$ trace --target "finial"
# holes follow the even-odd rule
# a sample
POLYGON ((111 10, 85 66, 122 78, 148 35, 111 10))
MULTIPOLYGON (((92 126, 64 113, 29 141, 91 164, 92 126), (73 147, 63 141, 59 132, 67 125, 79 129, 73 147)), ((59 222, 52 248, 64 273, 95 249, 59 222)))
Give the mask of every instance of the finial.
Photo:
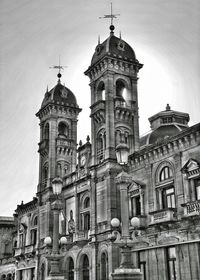
POLYGON ((98 46, 100 43, 100 35, 98 35, 98 46))
POLYGON ((87 143, 91 142, 90 141, 90 139, 89 134, 86 139, 87 143))
POLYGON ((79 141, 79 145, 81 148, 82 144, 82 140, 79 141))
POLYGON ((121 39, 121 32, 120 30, 119 38, 121 39))
POLYGON ((170 111, 171 109, 171 108, 168 103, 166 106, 166 111, 170 111))
POLYGON ((58 72, 57 76, 58 78, 58 83, 60 83, 60 79, 62 76, 60 72, 63 70, 64 72, 64 68, 68 67, 66 66, 62 66, 60 63, 60 54, 59 57, 59 65, 55 65, 51 67, 48 68, 59 69, 58 72))
POLYGON ((48 92, 48 86, 47 84, 46 92, 48 92))
POLYGON ((103 18, 110 18, 111 20, 110 31, 111 29, 111 36, 113 33, 115 32, 113 32, 115 28, 113 24, 113 19, 116 18, 118 18, 116 17, 121 15, 119 14, 113 14, 112 7, 112 1, 111 4, 111 13, 108 15, 104 15, 103 17, 99 17, 100 19, 103 18))

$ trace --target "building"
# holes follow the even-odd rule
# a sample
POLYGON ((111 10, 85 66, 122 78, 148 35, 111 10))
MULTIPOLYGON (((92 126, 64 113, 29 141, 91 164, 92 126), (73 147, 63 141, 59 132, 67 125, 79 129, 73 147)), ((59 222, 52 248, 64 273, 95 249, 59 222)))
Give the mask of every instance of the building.
POLYGON ((14 250, 17 245, 16 242, 16 227, 15 222, 13 217, 6 217, 0 216, 0 274, 1 278, 0 279, 4 280, 8 279, 10 280, 15 279, 15 267, 14 250))
POLYGON ((116 148, 121 142, 129 148, 129 160, 125 170, 131 177, 131 182, 128 186, 127 201, 129 208, 129 218, 138 217, 141 222, 136 230, 130 225, 130 233, 133 237, 135 244, 132 250, 132 259, 135 266, 141 269, 144 280, 175 279, 190 280, 198 280, 200 273, 200 124, 188 127, 189 115, 172 110, 169 105, 162 111, 150 118, 151 132, 143 137, 139 137, 138 97, 137 86, 139 70, 144 66, 137 60, 134 50, 123 39, 114 36, 114 26, 110 25, 110 36, 103 42, 97 45, 89 67, 84 73, 90 78, 91 98, 91 142, 88 135, 85 143, 80 142, 77 149, 77 121, 80 110, 74 93, 62 84, 60 72, 58 76, 58 81, 54 88, 46 92, 41 107, 36 115, 40 122, 39 165, 39 182, 36 195, 32 201, 18 205, 15 214, 17 222, 17 241, 14 252, 16 280, 48 279, 51 268, 52 237, 54 230, 52 204, 55 198, 52 192, 52 180, 57 177, 63 178, 62 199, 62 208, 59 215, 59 237, 60 271, 64 279, 87 280, 112 279, 112 272, 120 265, 120 251, 110 236, 114 230, 110 223, 113 218, 121 219, 121 209, 119 189, 115 179, 122 170, 122 166, 117 163, 116 148))

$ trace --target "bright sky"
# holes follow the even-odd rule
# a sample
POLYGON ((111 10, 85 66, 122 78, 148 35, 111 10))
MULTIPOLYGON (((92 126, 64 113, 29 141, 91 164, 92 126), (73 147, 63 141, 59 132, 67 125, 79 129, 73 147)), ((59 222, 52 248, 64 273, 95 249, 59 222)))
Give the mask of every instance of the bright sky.
MULTIPOLYGON (((90 131, 90 96, 89 79, 83 73, 89 65, 100 34, 101 42, 109 36, 109 20, 98 18, 110 12, 110 0, 11 0, 0 0, 0 132, 0 170, 0 186, 1 190, 0 205, 0 215, 11 215, 21 201, 28 202, 36 193, 38 181, 38 167, 39 157, 37 151, 39 139, 39 122, 35 115, 39 109, 47 86, 51 89, 57 82, 56 71, 48 68, 53 65, 58 64, 58 58, 61 54, 61 63, 68 66, 63 73, 62 82, 73 91, 77 98, 79 106, 84 109, 79 116, 78 140, 85 140, 90 131)), ((189 113, 191 118, 190 125, 197 123, 200 119, 200 0, 175 0, 171 1, 161 0, 113 0, 113 12, 121 15, 114 23, 116 37, 122 31, 122 38, 132 46, 138 59, 144 66, 140 73, 138 93, 139 98, 140 130, 141 134, 149 130, 148 117, 164 109, 168 102, 173 109, 189 113)))

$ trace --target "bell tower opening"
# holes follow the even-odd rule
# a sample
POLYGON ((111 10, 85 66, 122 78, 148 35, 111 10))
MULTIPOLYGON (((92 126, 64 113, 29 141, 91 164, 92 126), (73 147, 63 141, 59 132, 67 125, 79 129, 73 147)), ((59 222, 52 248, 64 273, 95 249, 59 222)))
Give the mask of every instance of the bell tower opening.
POLYGON ((58 125, 58 136, 65 136, 67 139, 68 135, 68 127, 64 122, 60 122, 58 125))
POLYGON ((104 101, 105 99, 105 85, 103 81, 101 81, 98 86, 97 91, 97 101, 102 100, 104 101))

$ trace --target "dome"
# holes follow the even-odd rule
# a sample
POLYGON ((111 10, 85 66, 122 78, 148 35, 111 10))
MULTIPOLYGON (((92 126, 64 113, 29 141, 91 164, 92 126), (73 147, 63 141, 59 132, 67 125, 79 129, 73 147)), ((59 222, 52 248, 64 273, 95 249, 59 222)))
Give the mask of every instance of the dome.
POLYGON ((181 132, 183 130, 187 128, 188 128, 189 114, 182 112, 175 111, 170 108, 169 104, 167 104, 166 109, 165 111, 162 111, 156 114, 149 118, 152 130, 149 133, 144 136, 140 138, 140 145, 141 147, 146 145, 158 143, 169 137, 174 136, 181 132))
POLYGON ((96 47, 95 52, 92 58, 91 65, 95 64, 98 61, 106 55, 108 54, 111 55, 116 56, 120 58, 127 60, 135 61, 136 59, 135 53, 134 52, 130 45, 129 45, 123 40, 113 35, 113 32, 111 32, 111 34, 104 42, 100 44, 100 42, 96 47))
POLYGON ((67 106, 73 106, 78 107, 75 96, 70 89, 61 84, 60 80, 58 80, 58 82, 56 86, 49 91, 46 92, 41 107, 43 107, 50 103, 56 103, 61 104, 67 106))

